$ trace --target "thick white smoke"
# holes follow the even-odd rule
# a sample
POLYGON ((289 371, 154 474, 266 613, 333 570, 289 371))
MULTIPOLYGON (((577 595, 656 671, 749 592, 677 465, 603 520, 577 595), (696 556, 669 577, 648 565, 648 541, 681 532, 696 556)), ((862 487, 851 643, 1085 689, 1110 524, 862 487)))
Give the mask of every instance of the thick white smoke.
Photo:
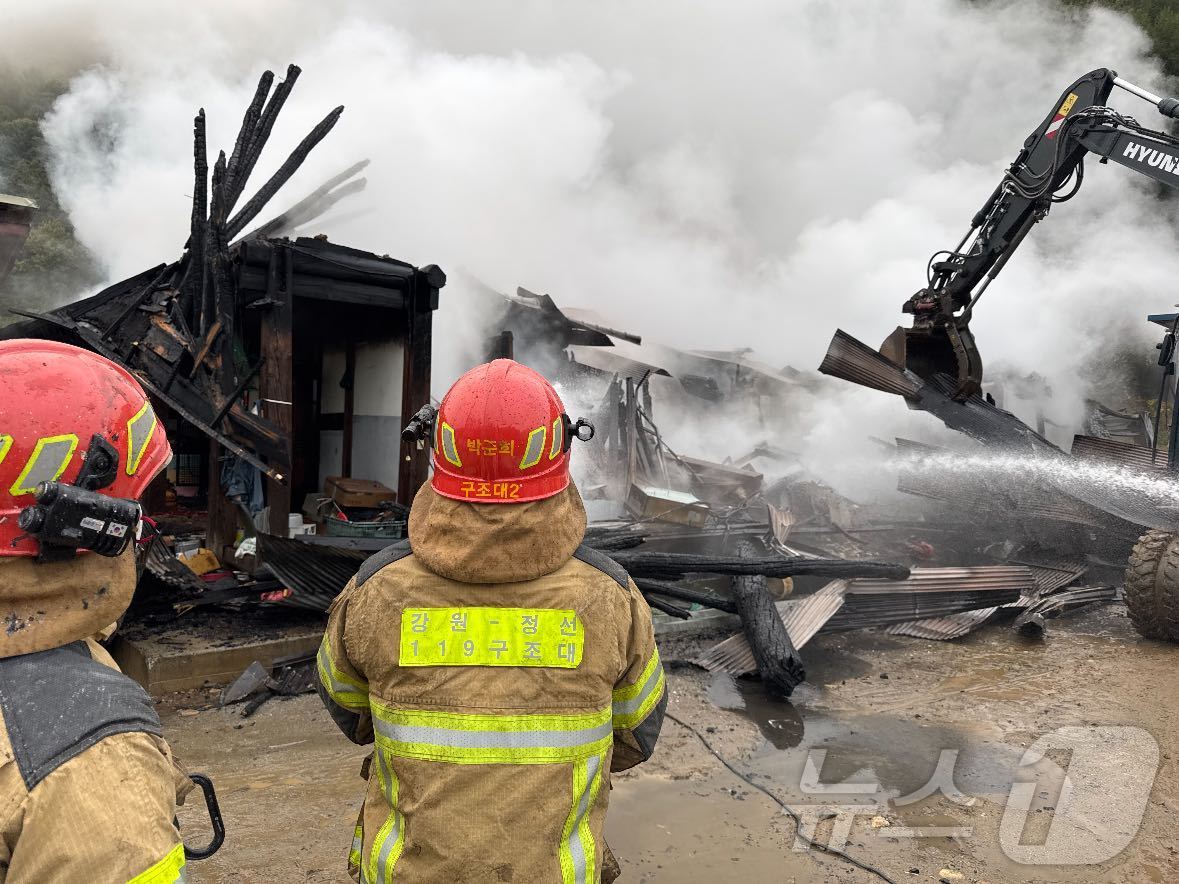
MULTIPOLYGON (((421 264, 434 262, 509 292, 519 283, 568 305, 591 307, 620 326, 681 347, 753 347, 764 363, 814 369, 837 325, 875 345, 900 321, 899 304, 923 284, 929 254, 955 245, 1021 144, 1068 84, 1091 68, 1107 66, 1144 85, 1166 91, 1144 35, 1124 16, 1042 3, 951 0, 772 0, 567 4, 442 0, 431 3, 264 1, 244 5, 225 0, 165 8, 150 0, 55 0, 0 9, 7 46, 40 46, 54 63, 87 62, 44 126, 53 151, 53 178, 82 239, 118 278, 176 255, 186 236, 191 168, 190 120, 198 104, 208 109, 211 145, 228 147, 260 71, 295 61, 305 70, 254 179, 260 183, 308 128, 336 103, 348 106, 343 121, 278 200, 276 210, 354 160, 370 156, 368 191, 309 231, 421 264)), ((1179 267, 1170 212, 1130 171, 1091 164, 1084 191, 1042 223, 983 301, 974 324, 985 361, 1045 374, 1057 394, 1051 417, 1066 421, 1078 414, 1084 365, 1114 339, 1148 340, 1144 314, 1169 308, 1179 267)), ((849 440, 934 420, 905 414, 900 401, 867 393, 818 405, 791 446, 820 450, 836 472, 861 453, 849 440)), ((467 331, 473 295, 454 272, 438 322, 467 331)), ((442 334, 435 384, 441 389, 471 358, 462 343, 442 334)), ((1114 104, 1153 125, 1152 108, 1117 96, 1114 104)), ((33 51, 11 63, 39 63, 33 51)))

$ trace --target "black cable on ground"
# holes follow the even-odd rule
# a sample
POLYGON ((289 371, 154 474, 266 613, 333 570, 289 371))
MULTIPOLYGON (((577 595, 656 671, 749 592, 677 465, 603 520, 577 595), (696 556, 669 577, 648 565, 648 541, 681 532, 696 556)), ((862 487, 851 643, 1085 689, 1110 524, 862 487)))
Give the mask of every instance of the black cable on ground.
POLYGON ((876 876, 888 884, 898 884, 895 880, 879 869, 864 861, 860 860, 840 849, 813 840, 804 830, 800 814, 768 790, 750 779, 727 760, 714 748, 699 730, 670 712, 666 712, 665 717, 675 722, 696 736, 708 751, 720 761, 725 768, 748 785, 768 797, 784 811, 796 824, 796 836, 806 842, 809 848, 814 848, 820 851, 840 858, 868 873, 876 876))

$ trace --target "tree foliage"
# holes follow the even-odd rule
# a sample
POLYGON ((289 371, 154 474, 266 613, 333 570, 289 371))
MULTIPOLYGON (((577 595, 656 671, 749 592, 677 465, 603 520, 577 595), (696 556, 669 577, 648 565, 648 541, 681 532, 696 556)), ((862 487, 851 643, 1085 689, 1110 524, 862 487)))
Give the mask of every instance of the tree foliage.
MULTIPOLYGON (((1100 6, 1126 14, 1136 21, 1152 40, 1153 52, 1160 58, 1167 74, 1171 76, 1179 76, 1179 4, 1174 0, 1062 0, 1066 5, 1083 7, 1100 6)), ((1116 66, 1115 62, 1111 61, 1111 66, 1116 66)))
MULTIPOLYGON (((98 282, 100 278, 99 261, 77 241, 69 218, 61 206, 50 179, 48 149, 41 132, 40 122, 66 87, 64 82, 40 78, 32 74, 0 71, 0 191, 35 200, 39 206, 29 238, 11 274, 0 290, 0 306, 56 304, 98 282)), ((15 318, 0 309, 0 325, 15 318)))

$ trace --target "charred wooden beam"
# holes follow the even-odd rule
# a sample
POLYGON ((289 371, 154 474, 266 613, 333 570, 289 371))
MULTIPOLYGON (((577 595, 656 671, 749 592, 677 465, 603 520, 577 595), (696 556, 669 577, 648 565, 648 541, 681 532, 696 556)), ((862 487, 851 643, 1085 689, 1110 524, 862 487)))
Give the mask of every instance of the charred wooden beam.
POLYGON ((228 195, 235 201, 241 190, 236 185, 240 182, 243 188, 249 175, 249 170, 243 167, 252 153, 254 142, 258 134, 258 128, 264 105, 272 87, 275 74, 267 69, 261 76, 254 96, 246 110, 227 166, 226 186, 228 195))
POLYGON ((234 311, 235 291, 229 271, 230 263, 226 230, 227 197, 225 191, 226 157, 222 150, 214 167, 212 178, 212 195, 206 247, 208 251, 217 322, 221 326, 220 341, 219 392, 227 398, 236 384, 233 347, 234 335, 234 311))
POLYGON ((286 537, 292 492, 289 478, 293 468, 293 453, 291 443, 294 424, 294 382, 293 367, 294 351, 293 336, 292 257, 289 248, 272 249, 270 298, 278 302, 263 315, 261 335, 261 350, 265 361, 259 381, 260 396, 267 415, 277 427, 287 456, 285 475, 279 480, 271 479, 266 482, 266 498, 269 510, 270 533, 286 537))
MULTIPOLYGON (((768 692, 788 698, 796 686, 805 680, 805 673, 800 656, 794 646, 766 585, 766 577, 759 574, 732 577, 732 585, 738 613, 741 618, 743 630, 757 663, 759 673, 768 692)), ((744 540, 736 545, 739 557, 751 560, 756 558, 756 550, 750 541, 744 540)))
POLYGON ((206 121, 205 112, 202 107, 194 120, 194 189, 186 267, 180 283, 182 304, 192 326, 197 328, 202 336, 207 330, 202 324, 206 318, 206 255, 205 251, 208 202, 208 172, 206 121))
POLYGON ((806 575, 830 578, 878 577, 892 579, 906 579, 910 572, 907 566, 882 562, 821 559, 775 556, 758 556, 747 559, 729 556, 711 556, 642 551, 622 551, 611 554, 613 558, 635 578, 642 577, 675 581, 690 573, 706 573, 739 576, 789 577, 806 575))
POLYGON ((344 110, 342 105, 332 111, 318 124, 314 127, 271 178, 266 182, 229 222, 227 228, 227 237, 231 240, 238 236, 299 168, 313 149, 334 127, 344 110))
MULTIPOLYGON (((293 64, 288 66, 285 79, 278 84, 258 119, 250 146, 242 161, 240 171, 235 174, 234 188, 229 195, 231 199, 230 207, 236 206, 269 138, 274 125, 301 72, 299 67, 293 64)), ((237 234, 232 234, 231 239, 237 234)))
POLYGON ((219 428, 234 405, 241 396, 252 379, 258 373, 265 361, 264 356, 245 374, 212 421, 211 426, 219 428))
POLYGON ((349 339, 345 346, 345 372, 340 384, 344 391, 344 412, 341 451, 341 475, 346 478, 352 478, 355 412, 355 395, 356 349, 355 341, 349 339))
POLYGON ((649 606, 678 619, 691 619, 691 612, 687 609, 668 601, 654 597, 645 596, 649 606))
POLYGON ((628 527, 622 528, 605 528, 590 526, 586 531, 583 542, 588 546, 605 552, 632 549, 639 546, 646 542, 647 534, 628 527))
MULTIPOLYGON (((406 301, 402 401, 402 427, 406 427, 420 408, 430 402, 432 335, 433 312, 437 307, 439 290, 447 280, 441 269, 432 264, 415 272, 406 301)), ((429 456, 425 446, 404 445, 398 476, 398 502, 407 506, 411 504, 418 489, 429 477, 429 456)))
POLYGON ((643 578, 635 579, 636 585, 645 596, 654 593, 682 601, 698 604, 728 613, 734 614, 738 613, 737 603, 732 599, 722 597, 714 594, 693 589, 677 584, 643 578))
MULTIPOLYGON (((222 329, 219 318, 209 330, 200 349, 195 356, 192 368, 189 374, 190 379, 195 378, 199 369, 208 356, 213 346, 217 341, 222 329)), ((220 422, 214 422, 215 425, 220 422)))
POLYGON ((366 159, 354 164, 342 172, 330 178, 290 208, 252 231, 247 238, 262 239, 278 235, 291 230, 324 214, 341 200, 364 189, 367 184, 367 179, 349 180, 369 165, 370 161, 366 159))
POLYGON ((215 439, 211 439, 209 445, 209 461, 207 481, 208 510, 207 537, 206 544, 219 558, 223 556, 227 547, 232 549, 239 526, 238 509, 226 496, 221 485, 222 460, 227 454, 215 439))

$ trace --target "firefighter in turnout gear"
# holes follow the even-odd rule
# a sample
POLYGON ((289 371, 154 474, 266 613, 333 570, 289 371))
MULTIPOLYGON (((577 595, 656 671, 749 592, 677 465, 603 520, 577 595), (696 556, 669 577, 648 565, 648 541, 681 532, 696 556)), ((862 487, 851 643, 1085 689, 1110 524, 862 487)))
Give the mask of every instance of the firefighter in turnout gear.
POLYGON ((173 820, 178 796, 188 790, 187 780, 174 764, 149 696, 120 670, 94 637, 110 627, 129 605, 137 581, 132 540, 138 526, 103 513, 117 504, 139 521, 135 500, 172 457, 169 444, 140 385, 123 369, 93 353, 48 341, 0 341, 0 374, 6 387, 0 399, 0 591, 5 625, 0 642, 0 883, 168 884, 184 880, 185 852, 173 820), (65 546, 49 544, 52 525, 27 519, 46 499, 37 489, 55 481, 63 484, 62 498, 99 502, 99 518, 80 515, 82 529, 97 525, 95 546, 106 554, 81 550, 73 538, 85 536, 55 517, 65 546))
POLYGON ((586 524, 585 509, 568 473, 571 442, 584 425, 571 423, 555 391, 541 375, 511 360, 497 360, 464 374, 443 399, 434 424, 434 478, 419 491, 411 509, 408 542, 388 547, 368 560, 334 603, 318 660, 321 698, 344 733, 356 743, 376 743, 363 772, 369 784, 349 855, 350 874, 364 883, 517 881, 538 884, 591 884, 602 879, 606 851, 602 836, 612 772, 630 768, 652 755, 666 705, 664 680, 648 606, 624 570, 607 557, 582 545, 586 524))

